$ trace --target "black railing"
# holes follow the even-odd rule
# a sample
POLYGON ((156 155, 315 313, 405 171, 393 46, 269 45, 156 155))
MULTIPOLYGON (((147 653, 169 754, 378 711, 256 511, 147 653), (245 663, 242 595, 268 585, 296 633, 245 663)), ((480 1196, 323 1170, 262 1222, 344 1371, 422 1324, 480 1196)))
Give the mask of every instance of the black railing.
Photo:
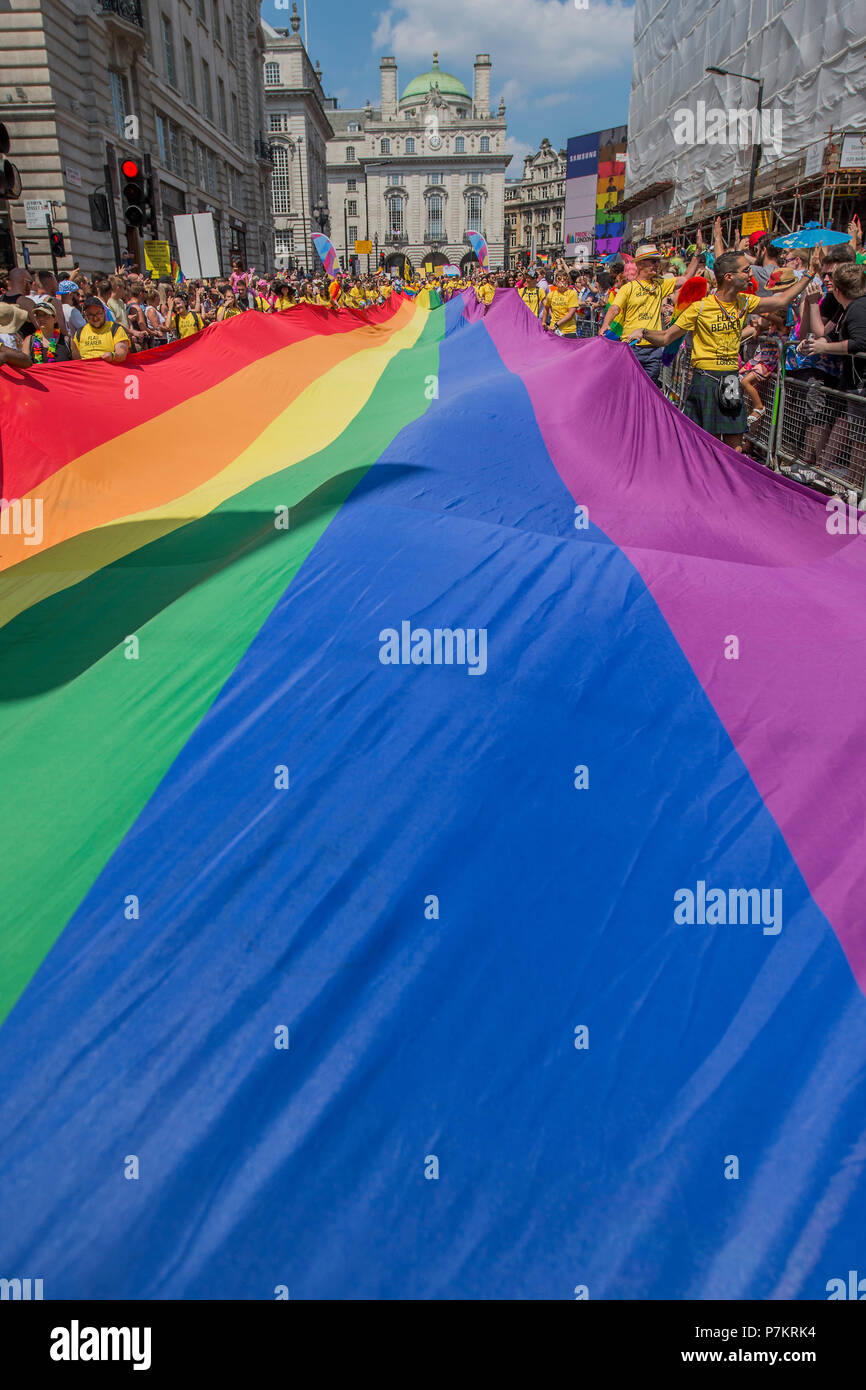
POLYGON ((274 163, 272 148, 270 143, 258 137, 254 141, 255 154, 258 159, 265 162, 274 163))
POLYGON ((110 12, 144 30, 144 20, 140 0, 100 0, 101 9, 105 12, 110 12))

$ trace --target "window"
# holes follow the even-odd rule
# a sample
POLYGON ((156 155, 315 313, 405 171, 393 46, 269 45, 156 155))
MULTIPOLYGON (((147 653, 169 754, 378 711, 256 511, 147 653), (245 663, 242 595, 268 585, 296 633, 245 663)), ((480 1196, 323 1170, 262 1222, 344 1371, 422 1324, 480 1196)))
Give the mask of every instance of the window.
POLYGON ((458 111, 458 118, 465 119, 467 112, 466 108, 460 108, 458 111))
POLYGON ((347 192, 355 192, 357 189, 357 178, 347 178, 347 192))
POLYGON ((238 101, 236 93, 232 91, 231 96, 232 132, 232 138, 236 144, 240 144, 240 130, 238 101))
POLYGON ((403 181, 403 176, 398 173, 387 174, 387 185, 392 186, 401 186, 403 181))
POLYGON ((196 10, 198 18, 204 23, 206 20, 206 16, 204 0, 196 0, 196 10))
POLYGON ((444 175, 440 172, 431 172, 428 176, 428 182, 432 185, 438 185, 444 183, 444 175))
POLYGON ((162 13, 161 18, 161 27, 165 73, 168 83, 173 87, 177 88, 177 75, 176 71, 172 29, 168 18, 162 13))
POLYGON ((347 216, 353 217, 357 217, 358 213, 358 209, 357 200, 349 199, 347 203, 347 216))
POLYGON ((229 192, 229 200, 232 206, 239 208, 242 204, 242 175, 233 166, 229 165, 228 170, 229 192))
POLYGON ((209 120, 213 120, 212 93, 210 75, 210 67, 206 60, 202 59, 201 64, 202 86, 202 95, 203 113, 209 120))
POLYGON ((404 226, 403 205, 403 199, 398 197, 391 197, 388 201, 388 213, 389 235, 393 234, 402 235, 404 226))
POLYGON ((184 39, 184 57, 185 77, 188 97, 194 106, 196 102, 196 93, 194 71, 193 52, 192 47, 188 40, 184 39))
POLYGON ((233 23, 231 17, 226 15, 226 50, 229 57, 234 60, 234 44, 233 23))
POLYGON ((482 196, 477 193, 470 193, 466 199, 467 225, 467 231, 482 232, 482 196))
POLYGON ((125 75, 109 70, 109 85, 112 111, 113 127, 118 135, 123 136, 125 128, 125 119, 130 107, 127 80, 125 75))
POLYGON ((222 78, 218 78, 217 83, 217 104, 219 123, 221 129, 227 131, 227 116, 225 90, 225 86, 222 78))
POLYGON ((486 152, 490 152, 490 138, 487 136, 482 136, 480 140, 480 152, 484 153, 486 152))
POLYGON ((268 85, 279 85, 280 79, 280 67, 278 62, 268 61, 265 65, 265 83, 268 85))
POLYGON ((221 42, 221 32, 220 15, 217 0, 213 0, 213 23, 212 25, 214 37, 218 42, 221 42))
POLYGON ((414 138, 410 137, 406 139, 406 146, 405 144, 406 153, 415 153, 415 142, 414 138))
POLYGON ((443 197, 439 194, 432 194, 427 201, 427 218, 428 222, 427 235, 428 239, 441 239, 443 234, 443 197))
POLYGON ((282 115, 270 114, 269 117, 269 132, 280 132, 282 129, 282 115))
POLYGON ((274 145, 273 150, 273 170, 271 180, 273 208, 273 213, 286 214, 291 212, 290 183, 290 172, 288 150, 284 145, 274 145))
POLYGON ((294 249, 293 240, 293 229, 277 229, 275 232, 275 253, 277 257, 287 257, 293 254, 294 249))
POLYGON ((355 160, 355 146, 346 146, 345 153, 345 158, 346 162, 351 162, 355 160))
POLYGON ((461 136, 455 137, 455 153, 465 153, 465 138, 461 136))
POLYGON ((354 243, 358 238, 358 229, 357 225, 349 224, 348 229, 348 238, 349 242, 352 247, 354 243))
POLYGON ((483 181, 483 177, 481 171, 473 171, 468 173, 467 172, 466 181, 469 184, 474 184, 481 185, 483 181))
POLYGON ((207 169, 207 187, 210 192, 215 195, 219 195, 218 166, 215 155, 209 149, 206 153, 207 169))
POLYGON ((200 142, 194 140, 196 176, 199 187, 206 190, 207 184, 207 173, 205 151, 200 142))
POLYGON ((165 167, 169 167, 168 133, 166 119, 157 112, 155 117, 159 159, 160 163, 165 167))
POLYGON ((380 141, 380 154, 390 154, 390 139, 386 138, 382 138, 380 141))
POLYGON ((172 171, 182 176, 184 172, 183 165, 183 153, 179 128, 174 122, 169 122, 169 163, 172 171))
POLYGON ((355 121, 350 121, 347 128, 349 133, 356 133, 360 131, 360 124, 355 121))

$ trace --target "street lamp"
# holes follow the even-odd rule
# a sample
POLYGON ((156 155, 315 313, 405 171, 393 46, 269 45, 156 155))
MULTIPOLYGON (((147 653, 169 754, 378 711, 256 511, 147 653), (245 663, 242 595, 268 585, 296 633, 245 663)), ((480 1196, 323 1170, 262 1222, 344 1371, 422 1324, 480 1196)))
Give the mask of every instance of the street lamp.
MULTIPOLYGON (((756 83, 758 88, 756 103, 757 123, 756 136, 760 132, 764 79, 742 74, 735 73, 715 66, 709 66, 705 68, 706 73, 738 78, 756 83)), ((755 181, 761 153, 761 147, 756 138, 753 142, 748 194, 747 211, 752 211, 755 181)))

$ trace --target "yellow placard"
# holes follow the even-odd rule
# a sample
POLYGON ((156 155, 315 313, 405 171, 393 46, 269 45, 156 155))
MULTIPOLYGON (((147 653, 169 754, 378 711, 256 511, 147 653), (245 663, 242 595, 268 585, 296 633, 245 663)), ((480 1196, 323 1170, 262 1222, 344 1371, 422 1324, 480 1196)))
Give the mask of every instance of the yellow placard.
POLYGON ((370 240, 355 240, 354 245, 355 254, 371 254, 374 246, 370 240))
POLYGON ((143 243, 144 249, 145 263, 154 278, 171 275, 171 256, 170 247, 168 241, 150 240, 143 243))
POLYGON ((770 210, 761 210, 742 213, 741 236, 746 236, 758 231, 768 231, 770 226, 770 210))

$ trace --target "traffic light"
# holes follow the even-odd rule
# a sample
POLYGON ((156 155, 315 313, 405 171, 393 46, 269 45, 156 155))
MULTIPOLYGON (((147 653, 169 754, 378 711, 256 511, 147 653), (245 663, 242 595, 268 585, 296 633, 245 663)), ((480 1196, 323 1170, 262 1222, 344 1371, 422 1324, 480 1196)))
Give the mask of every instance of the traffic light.
POLYGON ((380 251, 379 256, 379 262, 380 268, 384 269, 385 265, 385 255, 384 251, 380 251))
POLYGON ((65 257, 65 245, 62 233, 52 228, 49 234, 51 250, 53 256, 59 259, 65 257))
POLYGON ((124 221, 127 228, 141 229, 145 222, 145 210, 146 202, 144 174, 141 166, 136 159, 128 157, 121 162, 122 187, 121 194, 124 221))
POLYGON ((0 196, 9 199, 17 199, 21 192, 21 181, 19 172, 16 166, 10 161, 6 157, 10 151, 10 138, 8 130, 4 124, 0 124, 0 196))

